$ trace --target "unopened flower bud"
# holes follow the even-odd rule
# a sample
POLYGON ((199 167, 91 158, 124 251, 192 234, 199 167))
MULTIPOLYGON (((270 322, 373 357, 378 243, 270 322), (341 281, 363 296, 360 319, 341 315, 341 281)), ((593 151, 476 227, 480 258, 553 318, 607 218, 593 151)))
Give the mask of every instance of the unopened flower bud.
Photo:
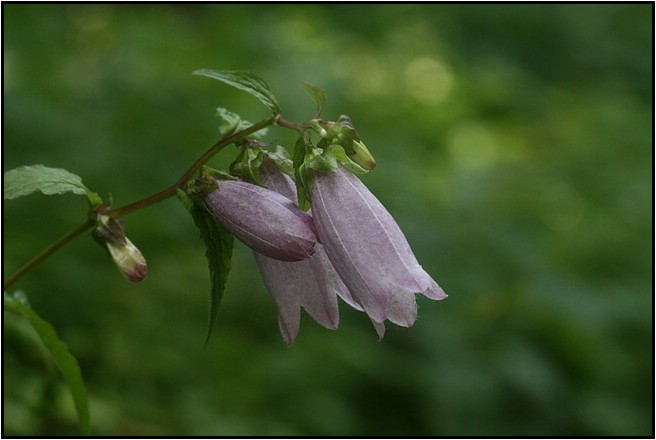
POLYGON ((354 140, 352 144, 353 154, 348 154, 349 158, 362 167, 367 170, 371 170, 376 167, 376 162, 364 143, 358 140, 354 140))
POLYGON ((126 279, 132 282, 140 282, 147 276, 147 264, 145 259, 139 250, 129 239, 125 238, 125 245, 118 245, 111 242, 107 242, 107 249, 114 262, 121 273, 126 279))
POLYGON ((345 115, 341 115, 336 122, 320 122, 323 127, 319 134, 330 143, 336 145, 341 146, 350 160, 359 166, 365 171, 371 170, 376 166, 376 162, 364 143, 360 139, 349 117, 345 115), (326 134, 322 135, 325 130, 326 134))
POLYGON ((147 276, 147 264, 143 255, 139 250, 125 235, 123 221, 107 216, 102 214, 99 219, 100 224, 93 233, 93 236, 100 244, 106 248, 114 263, 124 277, 131 282, 140 282, 147 276))
POLYGON ((223 180, 218 182, 218 189, 207 194, 204 198, 206 205, 212 214, 221 222, 223 226, 245 244, 261 254, 282 261, 299 261, 309 258, 315 251, 314 247, 318 240, 315 233, 312 218, 303 212, 289 199, 275 192, 244 181, 223 180))

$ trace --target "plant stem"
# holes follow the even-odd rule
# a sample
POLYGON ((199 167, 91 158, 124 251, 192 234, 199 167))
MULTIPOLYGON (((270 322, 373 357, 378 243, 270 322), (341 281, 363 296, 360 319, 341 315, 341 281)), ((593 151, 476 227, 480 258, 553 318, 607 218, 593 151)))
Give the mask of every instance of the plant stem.
POLYGON ((3 282, 3 289, 7 289, 17 281, 25 274, 31 270, 41 262, 78 236, 91 230, 95 226, 95 222, 90 219, 76 228, 66 234, 39 253, 26 263, 18 270, 3 282))
POLYGON ((275 119, 274 123, 279 126, 287 128, 298 131, 311 127, 311 125, 306 122, 289 121, 281 117, 279 114, 275 119))
POLYGON ((271 117, 229 136, 223 138, 216 143, 211 147, 199 158, 194 163, 174 184, 159 192, 151 196, 124 206, 107 211, 105 214, 115 218, 123 216, 161 201, 175 195, 177 189, 183 185, 208 161, 224 147, 241 139, 272 124, 275 118, 271 117))
MULTIPOLYGON (((270 117, 232 135, 222 138, 211 147, 198 159, 192 165, 174 184, 155 194, 140 200, 118 208, 103 213, 115 218, 120 217, 152 205, 175 195, 177 189, 186 183, 198 170, 203 165, 222 149, 226 146, 242 139, 253 133, 273 124, 275 117, 270 117)), ((4 289, 9 288, 24 275, 41 262, 78 236, 94 228, 97 224, 92 218, 68 233, 42 251, 26 263, 17 271, 5 280, 3 284, 4 289)))

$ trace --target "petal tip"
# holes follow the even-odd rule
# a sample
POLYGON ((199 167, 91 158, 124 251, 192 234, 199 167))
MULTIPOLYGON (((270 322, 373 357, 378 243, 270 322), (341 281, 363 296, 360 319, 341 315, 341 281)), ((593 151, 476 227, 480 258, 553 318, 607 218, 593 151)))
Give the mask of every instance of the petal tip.
POLYGON ((429 288, 421 293, 430 299, 437 300, 444 300, 449 296, 445 292, 435 281, 431 280, 431 284, 429 288))

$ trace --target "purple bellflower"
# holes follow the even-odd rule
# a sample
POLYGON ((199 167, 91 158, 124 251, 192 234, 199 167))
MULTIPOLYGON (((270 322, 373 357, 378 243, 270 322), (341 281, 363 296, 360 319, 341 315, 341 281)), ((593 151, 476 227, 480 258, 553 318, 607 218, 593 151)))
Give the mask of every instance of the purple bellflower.
POLYGON ((418 263, 404 235, 394 219, 380 202, 355 175, 340 166, 335 172, 314 173, 312 189, 312 214, 318 236, 332 264, 354 298, 363 308, 372 321, 380 337, 384 334, 384 320, 389 320, 397 325, 408 327, 413 325, 417 316, 416 292, 434 300, 442 300, 448 296, 418 263))
POLYGON ((222 180, 218 182, 218 188, 205 196, 205 203, 212 214, 221 222, 223 226, 245 244, 265 256, 284 261, 300 261, 308 258, 315 253, 317 239, 311 216, 303 212, 289 199, 275 192, 244 181, 222 180))
MULTIPOLYGON (((350 305, 361 310, 360 306, 355 302, 329 260, 321 243, 316 243, 315 252, 309 259, 296 262, 279 261, 256 252, 254 254, 265 284, 278 309, 279 326, 285 342, 290 346, 294 341, 299 331, 301 312, 299 308, 303 307, 316 322, 329 329, 336 329, 339 322, 337 295, 350 305)), ((293 181, 276 167, 272 161, 266 160, 259 169, 260 179, 263 185, 291 200, 296 200, 296 191, 293 181)))

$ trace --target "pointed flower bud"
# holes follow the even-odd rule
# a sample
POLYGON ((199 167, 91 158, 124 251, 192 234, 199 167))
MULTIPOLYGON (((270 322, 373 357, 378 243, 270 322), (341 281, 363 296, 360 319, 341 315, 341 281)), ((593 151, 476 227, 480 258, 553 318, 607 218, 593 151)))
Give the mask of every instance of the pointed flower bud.
POLYGON ((368 171, 372 169, 376 166, 376 162, 364 143, 360 139, 349 116, 341 115, 336 122, 328 122, 322 121, 318 123, 323 127, 320 132, 321 137, 326 139, 328 143, 341 146, 350 160, 364 169, 362 171, 368 171))
MULTIPOLYGON (((340 166, 336 172, 315 173, 312 189, 312 213, 318 235, 330 260, 355 299, 361 304, 374 323, 382 323, 387 319, 401 326, 411 326, 416 318, 415 292, 435 300, 445 299, 446 295, 443 291, 418 263, 405 237, 396 222, 385 208, 357 177, 340 166)), ((379 336, 384 328, 377 324, 379 336)))
POLYGON ((371 170, 375 168, 376 164, 375 160, 367 148, 364 143, 358 140, 354 140, 352 145, 353 147, 353 153, 349 155, 350 159, 362 167, 366 170, 371 170))
POLYGON ((272 191, 244 181, 220 180, 217 189, 205 195, 204 200, 211 213, 221 222, 223 226, 245 244, 261 254, 277 260, 288 261, 298 261, 309 258, 315 251, 314 247, 318 240, 315 233, 312 218, 298 209, 289 199, 272 191))
POLYGON ((147 276, 147 264, 145 258, 136 246, 125 236, 124 229, 124 225, 122 221, 102 214, 99 219, 100 224, 93 233, 94 238, 102 245, 106 248, 116 266, 124 277, 131 282, 140 282, 147 276))
MULTIPOLYGON (((337 296, 341 297, 348 303, 357 308, 359 307, 350 295, 347 289, 330 262, 321 244, 317 242, 315 254, 309 259, 297 262, 278 261, 255 252, 255 258, 268 291, 273 298, 279 312, 279 326, 284 339, 289 346, 293 343, 298 333, 300 325, 300 307, 304 308, 316 322, 329 329, 336 329, 339 321, 339 315, 337 303, 337 296)), ((272 161, 266 160, 260 168, 260 177, 264 185, 291 200, 296 200, 296 190, 291 179, 279 171, 272 161)))
POLYGON ((147 264, 145 259, 139 250, 129 239, 125 238, 125 245, 118 245, 111 242, 107 242, 107 249, 117 267, 125 278, 132 282, 141 282, 147 275, 147 264))

